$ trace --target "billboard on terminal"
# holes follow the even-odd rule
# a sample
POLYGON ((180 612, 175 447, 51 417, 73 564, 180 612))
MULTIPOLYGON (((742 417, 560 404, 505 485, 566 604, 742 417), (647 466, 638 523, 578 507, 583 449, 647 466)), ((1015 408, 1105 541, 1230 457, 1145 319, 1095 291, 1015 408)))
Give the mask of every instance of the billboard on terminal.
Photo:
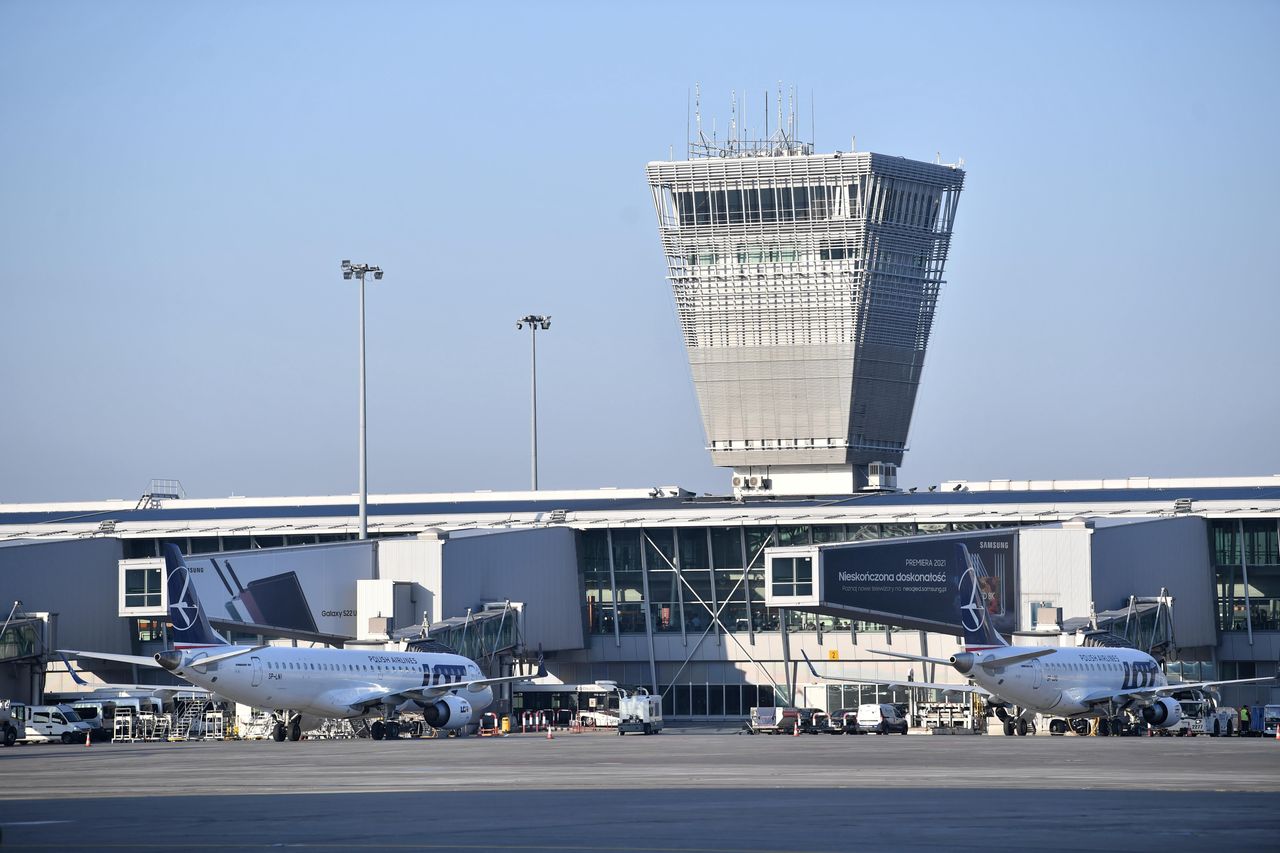
POLYGON ((926 539, 911 538, 843 547, 824 547, 820 552, 823 577, 822 604, 864 612, 875 620, 893 624, 895 615, 912 624, 926 623, 961 630, 960 608, 972 602, 962 601, 961 578, 972 565, 990 624, 1004 635, 1016 629, 1017 532, 989 533, 926 539))
POLYGON ((321 547, 270 549, 184 557, 190 577, 209 616, 244 623, 316 633, 356 636, 356 580, 373 578, 372 549, 359 545, 345 546, 334 544, 321 547))

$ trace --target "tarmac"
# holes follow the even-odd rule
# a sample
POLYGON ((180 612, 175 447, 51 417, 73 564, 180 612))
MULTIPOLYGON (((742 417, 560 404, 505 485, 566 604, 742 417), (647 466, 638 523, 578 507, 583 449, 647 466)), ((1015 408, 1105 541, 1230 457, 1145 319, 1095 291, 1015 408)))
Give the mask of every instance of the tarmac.
POLYGON ((950 851, 1134 849, 1202 851, 1207 843, 1230 851, 1280 850, 1280 742, 1260 739, 1162 738, 843 736, 739 736, 731 728, 670 728, 658 737, 594 733, 397 741, 209 742, 26 746, 0 750, 5 783, 0 794, 0 850, 251 850, 255 849, 537 851, 824 853, 853 850, 950 851))

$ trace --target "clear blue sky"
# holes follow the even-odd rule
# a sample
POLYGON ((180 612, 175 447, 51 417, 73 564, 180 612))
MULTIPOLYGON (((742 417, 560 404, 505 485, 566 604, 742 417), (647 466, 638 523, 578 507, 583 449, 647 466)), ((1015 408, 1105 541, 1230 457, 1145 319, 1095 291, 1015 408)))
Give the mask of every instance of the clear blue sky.
POLYGON ((382 264, 388 277, 369 288, 369 472, 371 493, 528 487, 528 339, 513 322, 528 311, 553 314, 553 329, 539 338, 541 486, 551 488, 671 484, 724 493, 729 475, 709 464, 642 167, 684 146, 686 92, 700 80, 705 114, 726 122, 731 88, 758 101, 781 80, 815 96, 818 149, 860 148, 923 159, 964 157, 968 174, 901 485, 924 485, 950 479, 1219 475, 1277 472, 1280 184, 1280 3, 771 3, 15 2, 0 2, 0 243, 5 263, 0 303, 0 502, 137 497, 152 477, 179 477, 191 495, 351 494, 356 490, 357 300, 337 268, 342 257, 382 264))

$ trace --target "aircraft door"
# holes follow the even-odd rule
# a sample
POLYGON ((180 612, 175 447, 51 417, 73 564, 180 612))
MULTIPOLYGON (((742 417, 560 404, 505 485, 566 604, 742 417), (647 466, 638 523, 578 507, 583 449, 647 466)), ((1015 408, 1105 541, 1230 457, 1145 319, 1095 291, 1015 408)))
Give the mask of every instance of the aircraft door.
POLYGON ((1041 687, 1043 675, 1042 672, 1042 662, 1038 659, 1031 660, 1032 670, 1032 689, 1038 689, 1041 687))
POLYGON ((256 656, 251 657, 252 667, 252 679, 251 686, 256 687, 260 685, 262 680, 262 666, 261 659, 256 656))

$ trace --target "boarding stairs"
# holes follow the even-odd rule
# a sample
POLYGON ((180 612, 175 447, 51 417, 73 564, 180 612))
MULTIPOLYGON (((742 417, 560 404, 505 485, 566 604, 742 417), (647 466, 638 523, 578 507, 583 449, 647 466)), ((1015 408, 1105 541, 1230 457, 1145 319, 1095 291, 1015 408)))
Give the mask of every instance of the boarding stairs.
POLYGON ((173 728, 173 740, 188 740, 192 738, 196 723, 204 713, 207 703, 203 702, 189 702, 177 716, 173 728))

